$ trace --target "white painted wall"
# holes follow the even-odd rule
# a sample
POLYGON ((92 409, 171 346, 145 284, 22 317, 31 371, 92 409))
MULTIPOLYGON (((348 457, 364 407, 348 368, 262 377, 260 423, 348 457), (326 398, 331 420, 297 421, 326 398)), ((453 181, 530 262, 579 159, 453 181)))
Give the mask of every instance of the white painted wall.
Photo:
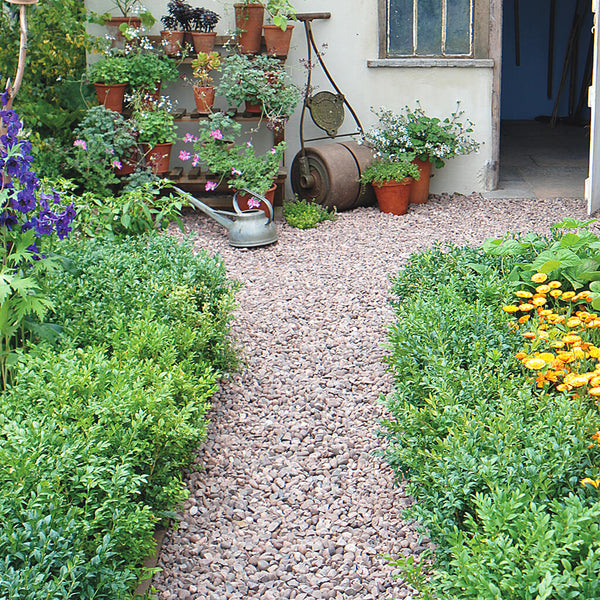
MULTIPOLYGON (((378 24, 376 0, 294 0, 298 12, 331 12, 331 20, 313 22, 313 30, 317 45, 327 44, 324 57, 327 68, 361 120, 365 130, 376 124, 376 118, 369 109, 382 106, 399 111, 405 104, 413 107, 418 99, 428 114, 444 118, 455 112, 457 99, 461 101, 461 107, 474 124, 474 138, 483 144, 478 153, 449 160, 444 168, 436 171, 431 186, 432 193, 449 192, 469 193, 484 190, 486 165, 491 161, 492 147, 491 97, 492 93, 492 68, 437 67, 433 68, 369 68, 366 61, 378 58, 378 24)), ((303 24, 298 23, 294 30, 291 50, 286 65, 297 84, 303 88, 306 78, 306 71, 299 61, 307 55, 303 24)), ((234 29, 233 3, 220 0, 191 0, 190 4, 217 11, 222 18, 217 28, 219 35, 234 29)), ((287 151, 285 163, 289 166, 300 147, 298 127, 300 110, 299 106, 289 122, 286 131, 287 151)), ((175 84, 164 90, 173 97, 181 97, 183 105, 193 106, 190 90, 175 84)), ((109 0, 87 0, 86 4, 92 11, 117 13, 109 0)), ((145 5, 158 20, 166 12, 166 1, 145 0, 145 5)), ((313 81, 322 90, 331 90, 318 67, 313 74, 313 81)), ((305 137, 315 137, 323 133, 313 125, 308 115, 305 137)), ((346 131, 353 131, 353 120, 348 113, 346 131)), ((150 33, 157 34, 161 26, 158 22, 150 33)))

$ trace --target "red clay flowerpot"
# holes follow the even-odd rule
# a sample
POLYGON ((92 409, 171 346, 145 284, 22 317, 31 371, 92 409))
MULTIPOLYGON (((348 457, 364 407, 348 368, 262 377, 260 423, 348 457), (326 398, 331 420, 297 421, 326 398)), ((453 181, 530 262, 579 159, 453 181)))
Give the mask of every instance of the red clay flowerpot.
POLYGON ((410 184, 413 180, 410 178, 406 178, 399 182, 395 181, 383 182, 373 182, 372 184, 377 200, 381 212, 397 215, 407 214, 409 203, 410 184))
POLYGON ((268 56, 282 58, 286 58, 289 51, 293 29, 294 25, 288 25, 285 31, 275 25, 264 25, 263 28, 266 48, 268 56))
POLYGON ((429 192, 432 164, 429 160, 423 161, 417 158, 416 158, 411 162, 419 167, 420 175, 419 180, 413 180, 410 186, 409 202, 412 204, 419 204, 427 202, 429 192))
POLYGON ((203 114, 208 114, 211 112, 215 97, 215 91, 214 87, 203 87, 195 85, 193 87, 194 97, 198 113, 203 114))
POLYGON ((94 83, 98 100, 98 102, 107 108, 116 112, 121 113, 123 109, 125 91, 128 85, 127 83, 107 85, 100 83, 94 83))
POLYGON ((120 169, 115 168, 115 174, 120 177, 124 177, 134 172, 136 168, 139 156, 137 147, 133 147, 120 161, 122 165, 120 169))
POLYGON ((160 33, 161 37, 162 45, 167 55, 172 56, 180 54, 180 53, 184 46, 184 42, 185 32, 183 31, 162 30, 160 33))
POLYGON ((248 5, 238 4, 234 4, 236 29, 238 30, 237 38, 237 42, 240 52, 251 54, 260 52, 261 46, 261 39, 264 16, 264 6, 258 3, 253 3, 248 5))
POLYGON ((262 103, 258 102, 254 102, 246 100, 245 103, 245 112, 248 114, 256 114, 260 115, 262 112, 262 103))
MULTIPOLYGON (((237 197, 238 205, 241 211, 251 210, 251 209, 248 203, 253 196, 248 195, 244 195, 240 192, 237 197)), ((275 183, 272 187, 263 194, 266 199, 271 203, 271 207, 273 207, 274 201, 274 197, 277 186, 275 183)), ((268 218, 270 214, 268 207, 263 203, 265 202, 260 202, 260 206, 259 209, 263 211, 268 218)))
POLYGON ((169 171, 170 156, 172 151, 173 143, 156 144, 152 149, 145 148, 145 156, 147 165, 151 168, 152 172, 156 174, 163 174, 169 171))
POLYGON ((215 43, 217 32, 191 32, 192 39, 194 50, 197 53, 203 52, 208 54, 214 50, 215 43))

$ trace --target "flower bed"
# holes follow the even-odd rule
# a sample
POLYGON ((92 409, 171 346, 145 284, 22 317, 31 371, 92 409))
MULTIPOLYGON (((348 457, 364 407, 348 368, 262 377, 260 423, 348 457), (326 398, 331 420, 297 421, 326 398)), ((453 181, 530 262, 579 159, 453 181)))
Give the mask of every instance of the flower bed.
POLYGON ((525 367, 515 355, 522 352, 525 340, 512 317, 501 309, 514 297, 514 286, 522 286, 518 280, 519 264, 535 264, 536 257, 555 240, 519 243, 519 252, 511 254, 509 244, 495 256, 470 248, 438 248, 413 257, 410 264, 393 280, 397 321, 389 335, 389 364, 396 377, 395 392, 385 401, 391 417, 384 423, 388 460, 400 477, 405 477, 416 502, 409 512, 420 522, 437 546, 435 557, 418 565, 411 559, 394 560, 405 578, 420 590, 423 598, 597 598, 600 594, 600 546, 598 538, 600 503, 595 486, 585 483, 585 478, 596 481, 599 450, 591 436, 600 426, 598 409, 592 398, 559 391, 548 384, 538 388, 535 373, 525 367))
POLYGON ((58 247, 68 268, 48 275, 45 291, 55 307, 50 320, 63 326, 63 335, 55 346, 44 342, 23 352, 12 371, 14 384, 0 397, 0 496, 0 567, 1 595, 32 599, 40 597, 115 600, 129 598, 139 576, 141 561, 154 547, 153 533, 157 521, 169 517, 187 493, 180 477, 206 432, 206 412, 220 372, 232 364, 233 356, 227 337, 235 286, 226 279, 223 264, 205 255, 194 256, 189 247, 155 234, 121 241, 80 239, 58 247))

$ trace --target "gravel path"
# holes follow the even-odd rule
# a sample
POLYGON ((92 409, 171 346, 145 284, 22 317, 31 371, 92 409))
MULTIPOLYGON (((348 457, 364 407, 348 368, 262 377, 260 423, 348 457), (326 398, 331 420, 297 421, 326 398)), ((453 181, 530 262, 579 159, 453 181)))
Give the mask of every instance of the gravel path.
POLYGON ((160 598, 209 600, 240 599, 388 599, 410 597, 410 591, 393 574, 381 554, 419 553, 428 542, 420 541, 413 525, 402 520, 401 509, 410 503, 401 486, 394 486, 391 470, 375 451, 383 445, 376 435, 377 422, 384 414, 376 399, 391 390, 391 380, 382 363, 387 325, 391 323, 388 276, 396 272, 413 252, 424 249, 439 240, 478 244, 490 236, 501 236, 506 230, 546 232, 549 225, 567 217, 586 218, 583 200, 485 200, 478 196, 439 196, 399 217, 384 214, 371 207, 340 214, 336 222, 327 222, 312 230, 300 231, 278 222, 279 243, 265 248, 249 250, 229 248, 225 229, 203 215, 192 214, 185 217, 186 230, 196 232, 196 247, 222 254, 230 276, 243 282, 233 332, 243 348, 246 366, 223 383, 213 402, 211 432, 196 461, 204 468, 187 476, 190 496, 182 513, 179 528, 168 533, 158 562, 163 571, 152 580, 160 598))

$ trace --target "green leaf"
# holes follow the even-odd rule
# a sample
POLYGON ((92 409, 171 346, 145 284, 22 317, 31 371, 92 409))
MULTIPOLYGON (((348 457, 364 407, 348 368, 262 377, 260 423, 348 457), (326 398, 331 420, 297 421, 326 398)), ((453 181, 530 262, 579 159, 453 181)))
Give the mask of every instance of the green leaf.
POLYGON ((580 236, 576 234, 572 233, 567 233, 562 236, 560 242, 560 246, 569 248, 576 245, 580 240, 580 236))

